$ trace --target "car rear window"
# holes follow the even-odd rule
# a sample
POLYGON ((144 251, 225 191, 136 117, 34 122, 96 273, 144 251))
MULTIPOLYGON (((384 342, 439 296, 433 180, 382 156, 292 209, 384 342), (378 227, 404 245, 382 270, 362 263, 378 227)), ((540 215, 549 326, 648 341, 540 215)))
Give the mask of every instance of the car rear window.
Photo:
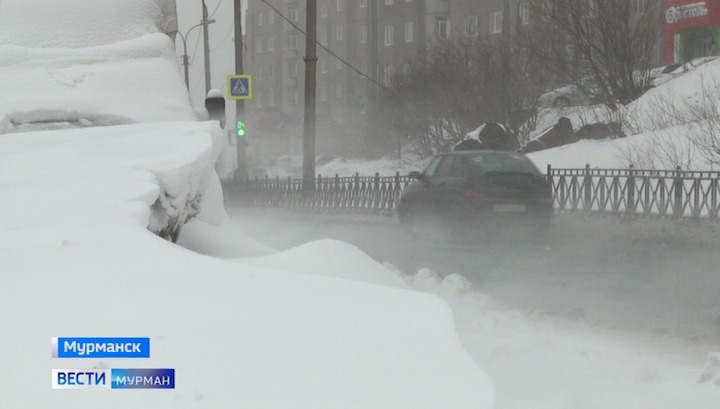
POLYGON ((541 174, 535 165, 523 155, 514 153, 504 152, 489 152, 485 153, 479 153, 467 156, 465 161, 470 167, 473 173, 478 172, 482 174, 495 173, 517 173, 537 175, 541 174))

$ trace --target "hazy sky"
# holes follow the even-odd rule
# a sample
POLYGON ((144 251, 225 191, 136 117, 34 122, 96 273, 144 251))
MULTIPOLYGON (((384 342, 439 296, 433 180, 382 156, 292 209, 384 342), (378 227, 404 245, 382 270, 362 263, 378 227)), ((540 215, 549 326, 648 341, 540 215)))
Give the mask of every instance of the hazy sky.
MULTIPOLYGON (((216 21, 209 26, 211 72, 212 87, 225 91, 227 75, 234 74, 233 0, 206 0, 208 11, 216 21)), ((202 26, 192 30, 187 38, 188 54, 190 58, 190 90, 194 105, 202 107, 205 95, 202 26)), ((200 23, 202 16, 202 0, 177 0, 179 27, 179 31, 184 35, 190 27, 200 23)), ((183 50, 182 41, 178 38, 176 48, 181 68, 183 50)), ((243 6, 247 8, 247 0, 243 0, 243 6)))

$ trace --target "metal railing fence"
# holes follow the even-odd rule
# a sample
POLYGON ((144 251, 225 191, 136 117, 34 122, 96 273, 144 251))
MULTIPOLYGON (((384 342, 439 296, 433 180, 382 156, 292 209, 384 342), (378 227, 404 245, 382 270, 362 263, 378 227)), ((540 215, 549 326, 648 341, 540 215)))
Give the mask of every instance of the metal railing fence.
MULTIPOLYGON (((560 212, 578 212, 620 215, 629 217, 648 216, 718 220, 720 211, 720 171, 648 170, 630 168, 623 169, 594 169, 589 166, 578 169, 555 169, 548 166, 546 176, 552 183, 554 207, 560 212)), ((303 180, 288 178, 259 178, 245 180, 235 185, 245 205, 263 207, 302 209, 324 212, 388 215, 393 215, 402 190, 411 182, 411 178, 398 174, 387 177, 376 173, 375 176, 327 177, 320 175, 313 180, 311 188, 303 189, 303 180)))

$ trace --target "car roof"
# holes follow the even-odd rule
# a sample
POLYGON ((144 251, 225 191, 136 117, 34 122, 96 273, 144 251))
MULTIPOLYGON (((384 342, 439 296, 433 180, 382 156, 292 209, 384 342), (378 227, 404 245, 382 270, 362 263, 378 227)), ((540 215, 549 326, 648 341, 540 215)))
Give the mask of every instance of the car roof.
POLYGON ((521 153, 511 151, 495 150, 462 150, 460 151, 454 151, 444 152, 437 155, 438 156, 446 156, 467 155, 471 155, 480 153, 487 154, 487 153, 492 154, 511 154, 523 156, 521 153))

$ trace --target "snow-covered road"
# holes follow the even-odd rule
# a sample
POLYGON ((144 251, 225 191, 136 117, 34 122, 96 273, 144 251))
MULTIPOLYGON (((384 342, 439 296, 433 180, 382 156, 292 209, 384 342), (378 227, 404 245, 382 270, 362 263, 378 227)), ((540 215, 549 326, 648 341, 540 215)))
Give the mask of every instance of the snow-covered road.
MULTIPOLYGON (((583 408, 674 409, 680 407, 715 409, 720 398, 720 369, 718 307, 720 284, 717 273, 716 234, 706 228, 644 221, 630 223, 614 219, 579 219, 567 216, 558 217, 552 233, 544 243, 526 241, 519 232, 509 232, 501 241, 485 243, 469 243, 413 240, 403 233, 394 220, 385 218, 311 215, 268 210, 250 210, 230 206, 229 212, 237 229, 278 248, 293 248, 274 257, 241 261, 259 265, 300 268, 296 254, 318 254, 308 273, 343 277, 342 271, 353 265, 356 274, 344 278, 375 282, 380 280, 357 253, 361 250, 380 261, 391 261, 405 274, 408 285, 417 290, 437 294, 451 303, 460 339, 472 357, 492 377, 497 393, 497 409, 543 408, 583 408), (359 250, 341 242, 337 239, 355 244, 359 250)), ((197 249, 222 257, 233 258, 232 253, 210 242, 197 249)), ((197 238, 184 244, 201 246, 197 238)))
POLYGON ((353 243, 378 261, 392 263, 406 273, 414 273, 423 268, 430 268, 442 276, 460 274, 468 278, 478 289, 506 305, 519 308, 526 312, 555 315, 609 328, 667 335, 713 343, 720 339, 720 275, 717 268, 720 263, 720 254, 717 250, 718 232, 702 226, 645 220, 631 221, 609 218, 559 216, 545 241, 539 242, 526 239, 521 232, 508 232, 496 241, 479 243, 415 240, 405 234, 394 218, 351 216, 327 216, 284 212, 280 210, 249 210, 233 206, 229 198, 229 213, 254 237, 273 247, 284 249, 317 239, 330 238, 353 243))

